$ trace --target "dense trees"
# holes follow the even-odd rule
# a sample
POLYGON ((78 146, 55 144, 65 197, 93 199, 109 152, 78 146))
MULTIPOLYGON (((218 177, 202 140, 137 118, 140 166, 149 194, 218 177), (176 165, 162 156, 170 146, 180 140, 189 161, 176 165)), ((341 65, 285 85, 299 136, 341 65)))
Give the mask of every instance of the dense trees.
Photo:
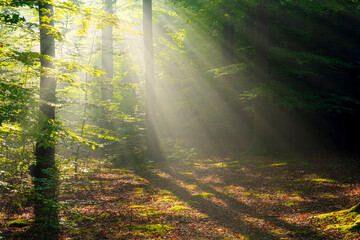
MULTIPOLYGON (((223 0, 221 7, 217 2, 209 2, 201 1, 194 3, 187 1, 177 1, 177 4, 196 12, 204 13, 204 19, 212 29, 224 31, 220 42, 224 45, 231 46, 230 42, 235 42, 234 53, 236 57, 235 63, 247 65, 245 71, 235 73, 238 84, 231 84, 230 87, 240 95, 253 118, 254 133, 252 150, 256 152, 299 150, 310 149, 332 145, 338 147, 350 147, 354 139, 352 133, 340 126, 350 126, 342 120, 354 122, 358 117, 358 100, 353 91, 358 88, 349 89, 348 84, 352 85, 355 75, 348 75, 358 68, 356 52, 360 49, 355 43, 356 33, 348 28, 349 22, 345 24, 343 16, 353 19, 353 30, 358 25, 358 21, 353 18, 357 13, 358 2, 346 2, 334 1, 330 3, 306 1, 299 3, 280 1, 252 1, 232 3, 223 0), (343 26, 341 35, 338 28, 328 27, 330 22, 343 26), (338 138, 331 134, 335 128, 340 130, 342 137, 338 138), (235 34, 231 33, 230 22, 235 26, 235 34), (219 27, 214 22, 221 22, 225 24, 219 27), (349 53, 347 49, 352 49, 354 54, 344 54, 349 53), (331 41, 326 41, 326 36, 331 36, 331 41), (213 9, 224 9, 217 12, 213 9), (231 40, 234 34, 235 41, 231 40), (226 7, 231 10, 226 12, 226 7)), ((222 76, 234 76, 233 68, 222 69, 222 76)), ((239 134, 243 133, 247 129, 241 129, 239 134)))

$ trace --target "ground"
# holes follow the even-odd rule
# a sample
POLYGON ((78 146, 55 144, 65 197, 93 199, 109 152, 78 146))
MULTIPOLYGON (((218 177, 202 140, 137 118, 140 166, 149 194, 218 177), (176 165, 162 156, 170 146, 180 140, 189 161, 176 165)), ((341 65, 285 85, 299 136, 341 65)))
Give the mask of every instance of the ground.
MULTIPOLYGON (((106 163, 82 163, 81 172, 76 179, 70 169, 62 169, 64 174, 61 179, 60 196, 61 239, 221 239, 360 239, 359 228, 350 228, 345 226, 353 226, 360 218, 358 212, 337 212, 355 206, 360 200, 360 176, 359 160, 345 156, 327 156, 323 155, 307 157, 275 156, 245 156, 235 154, 225 157, 180 157, 170 158, 167 163, 158 166, 154 163, 116 166, 106 163)), ((0 232, 0 239, 25 239, 35 233, 30 232, 33 214, 28 200, 23 200, 13 189, 1 195, 0 232)), ((23 185, 29 184, 29 179, 21 179, 23 185)))

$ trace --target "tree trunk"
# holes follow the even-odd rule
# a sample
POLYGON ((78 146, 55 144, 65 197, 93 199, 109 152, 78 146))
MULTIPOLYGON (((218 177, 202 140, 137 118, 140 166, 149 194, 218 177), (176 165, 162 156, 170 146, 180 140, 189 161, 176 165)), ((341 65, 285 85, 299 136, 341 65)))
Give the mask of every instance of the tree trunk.
MULTIPOLYGON (((270 77, 270 71, 268 59, 269 39, 269 27, 268 0, 261 0, 257 3, 256 10, 256 18, 255 41, 255 84, 257 85, 263 81, 267 81, 270 77)), ((271 152, 273 148, 271 137, 272 133, 271 122, 271 109, 273 105, 268 98, 260 96, 256 98, 255 103, 254 116, 254 126, 253 141, 251 151, 257 154, 265 154, 271 152)))
POLYGON ((47 22, 47 19, 52 18, 54 11, 52 5, 39 3, 39 10, 40 32, 40 51, 42 55, 41 60, 42 73, 40 79, 40 99, 43 103, 40 107, 40 120, 39 124, 42 129, 42 135, 38 138, 35 150, 36 162, 32 174, 34 178, 35 201, 34 208, 36 228, 41 230, 41 239, 58 239, 59 222, 58 218, 57 195, 57 181, 58 171, 55 164, 55 152, 54 131, 55 107, 51 104, 55 102, 56 79, 48 73, 48 69, 54 68, 50 60, 45 57, 49 56, 55 58, 55 41, 53 36, 49 32, 49 27, 54 27, 54 21, 47 22))
POLYGON ((147 153, 148 158, 154 161, 158 162, 163 160, 160 148, 159 138, 156 130, 155 123, 155 118, 156 114, 155 110, 156 102, 155 86, 154 71, 154 58, 153 45, 152 22, 152 0, 143 0, 143 23, 144 43, 145 65, 145 76, 146 112, 146 117, 145 121, 146 129, 147 153))
MULTIPOLYGON (((104 78, 102 83, 101 94, 101 100, 104 105, 103 112, 103 120, 102 127, 107 128, 105 129, 113 130, 113 123, 111 118, 111 114, 108 109, 111 105, 113 98, 112 83, 114 70, 113 69, 113 30, 111 25, 107 25, 102 31, 102 68, 106 74, 104 78)), ((114 0, 105 0, 105 11, 110 14, 113 14, 113 4, 114 0)))
POLYGON ((223 9, 226 14, 224 17, 222 27, 223 25, 222 34, 221 49, 223 61, 223 65, 225 66, 229 65, 234 64, 235 60, 235 28, 233 18, 232 20, 231 8, 228 3, 223 3, 223 9))
POLYGON ((268 0, 260 0, 256 7, 256 19, 255 42, 255 67, 256 81, 257 83, 268 80, 270 73, 268 57, 268 51, 270 42, 269 37, 269 21, 268 4, 268 0))

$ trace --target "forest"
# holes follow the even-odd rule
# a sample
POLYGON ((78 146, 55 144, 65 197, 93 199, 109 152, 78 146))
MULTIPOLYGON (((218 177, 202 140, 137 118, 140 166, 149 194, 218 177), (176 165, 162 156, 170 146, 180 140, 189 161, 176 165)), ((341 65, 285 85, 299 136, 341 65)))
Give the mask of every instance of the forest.
POLYGON ((360 33, 360 4, 357 0, 47 0, 0 0, 0 240, 131 239, 229 239, 255 240, 274 239, 360 239, 360 33))

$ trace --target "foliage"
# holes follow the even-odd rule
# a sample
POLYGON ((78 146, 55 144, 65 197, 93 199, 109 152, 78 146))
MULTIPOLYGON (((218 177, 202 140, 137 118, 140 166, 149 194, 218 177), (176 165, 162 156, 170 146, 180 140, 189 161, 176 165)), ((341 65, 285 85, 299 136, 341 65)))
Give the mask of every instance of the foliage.
POLYGON ((234 64, 218 68, 210 70, 209 72, 215 74, 213 75, 217 78, 228 75, 235 74, 239 72, 244 71, 246 68, 246 64, 242 63, 240 64, 234 64))
POLYGON ((345 62, 338 59, 324 56, 317 55, 313 53, 309 52, 297 52, 282 48, 275 47, 270 49, 270 57, 280 61, 290 62, 288 61, 295 61, 300 65, 307 64, 316 65, 323 64, 331 68, 339 68, 343 67, 350 68, 353 66, 350 64, 345 62))
POLYGON ((11 122, 15 122, 19 120, 23 119, 29 114, 31 107, 31 103, 33 103, 33 99, 31 97, 33 93, 33 89, 20 82, 20 83, 14 79, 8 79, 4 77, 0 79, 0 99, 1 103, 0 110, 0 124, 6 121, 11 122))
POLYGON ((268 81, 262 83, 256 88, 244 92, 241 96, 242 100, 249 104, 249 110, 253 110, 253 105, 251 105, 257 97, 264 96, 272 100, 288 110, 298 109, 315 112, 327 112, 340 113, 344 111, 347 112, 356 112, 358 108, 357 107, 360 103, 360 101, 354 98, 345 95, 341 95, 321 91, 317 91, 309 88, 299 87, 277 81, 268 81))

